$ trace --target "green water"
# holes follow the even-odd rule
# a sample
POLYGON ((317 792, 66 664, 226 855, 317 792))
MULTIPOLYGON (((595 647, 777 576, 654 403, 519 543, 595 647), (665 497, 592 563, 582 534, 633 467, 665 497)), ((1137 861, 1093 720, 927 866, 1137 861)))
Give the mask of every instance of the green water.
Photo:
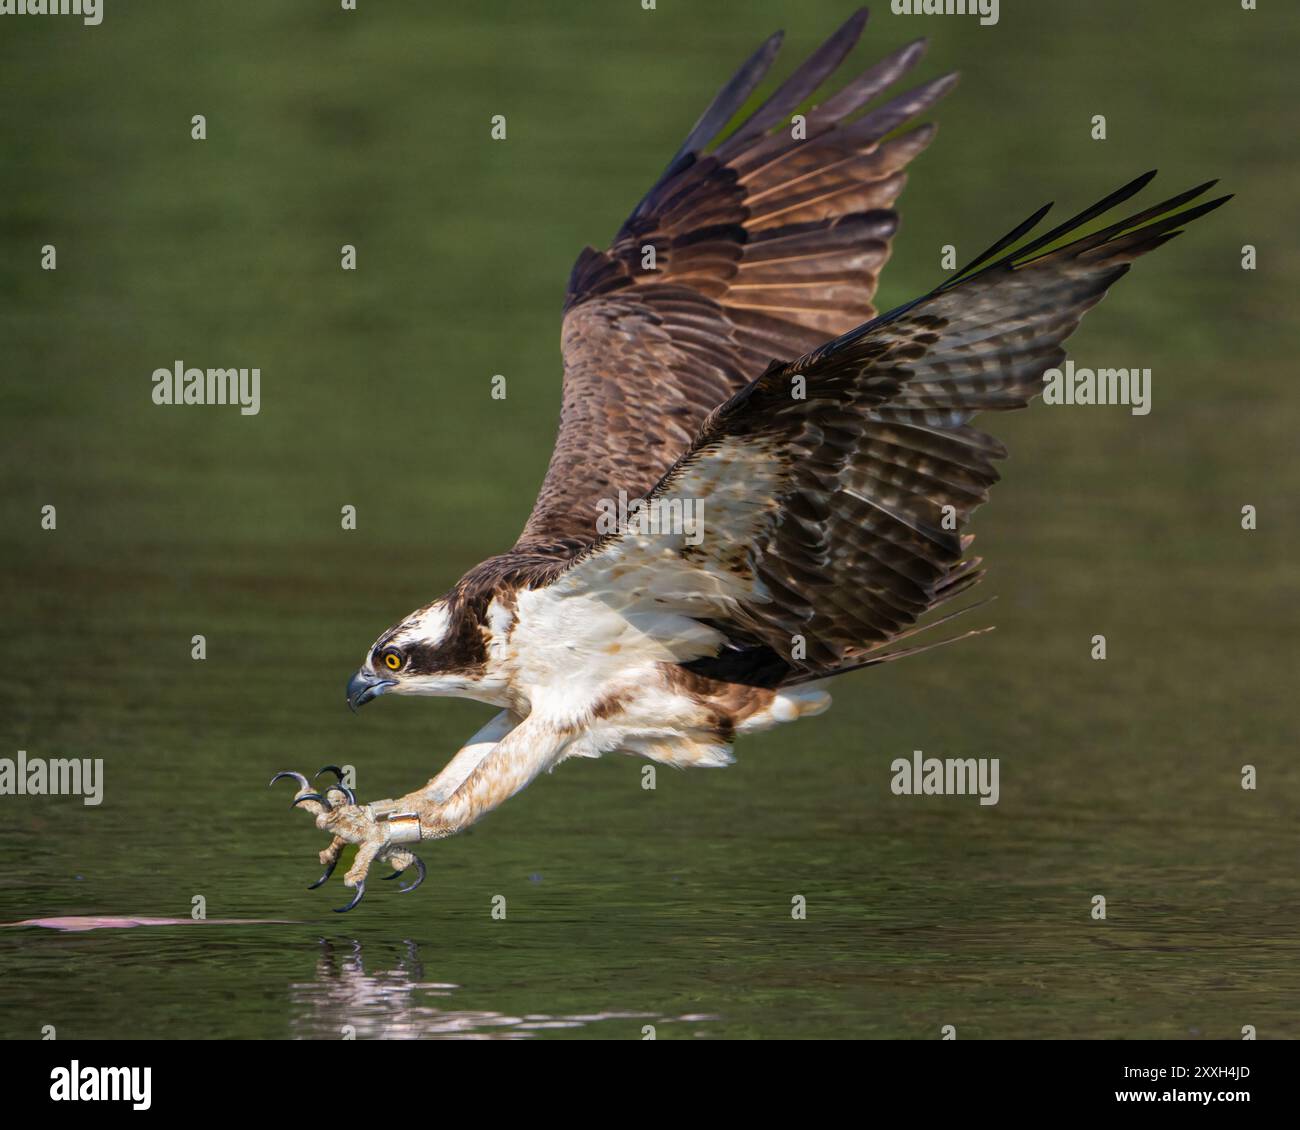
POLYGON ((465 702, 386 699, 350 717, 342 686, 377 633, 514 538, 546 463, 558 401, 558 313, 573 256, 610 236, 734 64, 776 26, 791 33, 784 72, 850 11, 841 3, 527 4, 393 6, 108 4, 103 26, 14 17, 0 29, 0 324, 4 620, 0 756, 103 758, 105 801, 0 796, 0 921, 84 914, 188 917, 198 896, 210 918, 288 920, 93 931, 0 930, 0 1037, 129 1037, 550 1036, 767 1037, 1031 1037, 1298 1037, 1300 902, 1295 680, 1297 634, 1293 142, 1295 12, 1145 3, 1003 5, 1001 23, 891 17, 882 3, 858 59, 931 35, 923 77, 961 68, 934 147, 917 162, 881 304, 901 302, 938 280, 941 244, 974 253, 1048 197, 1076 209, 1152 165, 1168 194, 1217 174, 1239 198, 1134 271, 1072 341, 1079 362, 1153 368, 1152 413, 1037 408, 991 424, 1014 454, 976 525, 996 633, 840 683, 830 714, 742 742, 729 770, 660 773, 652 792, 632 759, 566 763, 464 836, 424 848, 430 880, 410 896, 379 883, 346 918, 340 882, 309 893, 323 836, 264 783, 275 770, 354 764, 363 798, 399 796, 430 776, 491 711, 465 702), (176 361, 262 368, 262 412, 154 407, 149 374, 176 361), (912 752, 1001 759, 1001 802, 893 796, 889 763, 912 752), (358 246, 359 271, 337 269, 341 244, 358 246), (58 271, 37 270, 42 244, 57 245, 58 271), (495 113, 508 115, 508 141, 487 139, 495 113), (1259 247, 1259 270, 1239 269, 1242 244, 1259 247), (208 141, 189 140, 194 113, 208 116, 208 141), (1258 507, 1259 530, 1240 530, 1242 505, 1258 507), (1088 138, 1097 113, 1108 116, 1108 141, 1088 138), (358 529, 340 530, 342 505, 358 507, 358 529), (57 531, 38 528, 45 504, 57 505, 57 531), (1108 659, 1089 658, 1092 635, 1107 636, 1108 659), (192 635, 207 637, 208 659, 190 659, 192 635), (1242 765, 1257 767, 1258 789, 1240 788, 1242 765))

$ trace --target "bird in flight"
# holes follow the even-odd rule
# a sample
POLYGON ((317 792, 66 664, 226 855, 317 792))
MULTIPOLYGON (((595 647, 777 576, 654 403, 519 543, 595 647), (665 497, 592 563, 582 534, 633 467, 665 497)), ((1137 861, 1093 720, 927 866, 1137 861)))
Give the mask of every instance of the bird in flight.
POLYGON ((606 250, 584 249, 571 272, 562 321, 563 389, 558 439, 534 508, 513 548, 472 568, 450 591, 383 632, 346 688, 354 710, 382 694, 455 695, 501 708, 429 782, 401 798, 361 804, 342 779, 321 788, 294 772, 295 799, 333 839, 320 856, 328 880, 346 844, 359 846, 344 881, 359 904, 371 863, 384 861, 414 889, 426 873, 412 846, 458 833, 565 759, 623 752, 677 767, 729 764, 735 737, 825 710, 827 679, 936 647, 901 642, 958 614, 926 616, 969 590, 983 575, 963 530, 995 481, 1004 446, 969 422, 978 413, 1023 408, 1042 388, 1044 371, 1064 361, 1063 342, 1135 260, 1229 197, 1188 206, 1212 181, 1084 234, 1083 228, 1139 192, 1155 174, 1144 174, 1045 234, 1031 235, 1051 205, 1039 210, 934 290, 881 315, 872 298, 900 218, 894 208, 909 163, 933 138, 932 125, 908 126, 956 84, 951 74, 890 97, 886 93, 922 56, 924 40, 899 49, 802 112, 854 46, 867 17, 859 10, 735 129, 719 139, 773 63, 782 35, 766 40, 718 94, 606 250))

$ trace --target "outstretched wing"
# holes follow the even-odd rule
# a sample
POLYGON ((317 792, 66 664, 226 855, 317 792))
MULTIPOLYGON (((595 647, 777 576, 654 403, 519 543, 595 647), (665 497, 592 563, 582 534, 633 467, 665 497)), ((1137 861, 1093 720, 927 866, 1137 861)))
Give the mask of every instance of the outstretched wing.
POLYGON ((925 49, 921 40, 885 58, 817 107, 805 111, 801 135, 790 118, 835 71, 858 39, 867 13, 858 11, 712 153, 704 151, 744 104, 777 55, 780 32, 764 43, 714 99, 664 173, 623 225, 608 251, 584 250, 571 274, 563 324, 564 386, 559 433, 549 469, 517 548, 568 553, 595 540, 599 500, 643 496, 685 450, 708 413, 757 376, 772 359, 791 360, 875 314, 871 300, 899 218, 891 207, 904 185, 903 167, 931 140, 933 127, 922 127, 886 142, 882 139, 943 95, 957 80, 953 75, 925 84, 855 118, 854 114, 911 68, 925 49))
POLYGON ((1000 443, 967 423, 977 411, 1022 408, 1041 390, 1043 372, 1063 360, 1061 344, 1134 259, 1178 234, 1177 228, 1225 202, 1227 196, 1171 214, 1210 186, 1203 185, 1055 250, 1043 250, 1140 189, 1154 174, 1146 174, 1051 232, 998 259, 1043 216, 1045 208, 938 289, 787 364, 776 364, 707 418, 692 446, 648 496, 652 503, 699 509, 700 527, 663 535, 638 528, 607 537, 554 582, 560 591, 592 594, 649 624, 670 611, 709 623, 728 640, 719 653, 698 659, 695 669, 732 681, 799 681, 899 656, 879 649, 913 632, 920 616, 979 580, 978 561, 962 557, 969 539, 959 533, 998 477, 993 461, 1006 454, 1000 443))

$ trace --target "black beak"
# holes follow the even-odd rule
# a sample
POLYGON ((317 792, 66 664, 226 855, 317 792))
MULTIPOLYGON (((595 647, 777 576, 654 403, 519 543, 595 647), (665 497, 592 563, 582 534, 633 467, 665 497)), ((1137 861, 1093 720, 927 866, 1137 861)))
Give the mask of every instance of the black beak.
POLYGON ((349 707, 355 712, 358 708, 377 696, 397 681, 359 670, 349 679, 346 690, 346 696, 349 707))

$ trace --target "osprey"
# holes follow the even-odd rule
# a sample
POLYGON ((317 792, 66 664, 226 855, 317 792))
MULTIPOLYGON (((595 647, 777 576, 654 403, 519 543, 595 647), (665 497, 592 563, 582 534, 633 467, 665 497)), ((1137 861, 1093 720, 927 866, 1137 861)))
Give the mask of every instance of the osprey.
POLYGON ((319 790, 298 772, 295 798, 334 839, 320 855, 328 879, 345 844, 359 845, 345 880, 356 907, 375 859, 422 882, 426 869, 407 845, 456 834, 565 759, 622 751, 678 767, 729 764, 735 737, 825 710, 828 678, 927 650, 898 643, 957 614, 921 619, 974 586, 983 574, 962 530, 993 484, 1004 446, 969 423, 977 412, 1022 408, 1041 390, 1043 373, 1065 359, 1061 344, 1136 258, 1179 234, 1179 227, 1225 202, 1227 196, 1186 208, 1212 181, 1084 235, 1077 230, 1140 191, 1155 173, 1142 175, 1054 229, 1030 238, 1047 205, 931 292, 879 316, 871 301, 900 218, 894 208, 909 163, 933 138, 930 124, 897 132, 954 87, 950 74, 868 107, 919 60, 924 40, 898 50, 792 120, 851 51, 867 16, 859 10, 727 137, 712 145, 770 68, 782 36, 771 36, 724 86, 606 251, 583 250, 571 274, 562 321, 563 393, 558 439, 536 504, 514 548, 473 568, 447 593, 381 634, 346 688, 353 709, 382 694, 451 695, 491 703, 501 709, 425 786, 399 799, 360 804, 342 779, 319 790))

